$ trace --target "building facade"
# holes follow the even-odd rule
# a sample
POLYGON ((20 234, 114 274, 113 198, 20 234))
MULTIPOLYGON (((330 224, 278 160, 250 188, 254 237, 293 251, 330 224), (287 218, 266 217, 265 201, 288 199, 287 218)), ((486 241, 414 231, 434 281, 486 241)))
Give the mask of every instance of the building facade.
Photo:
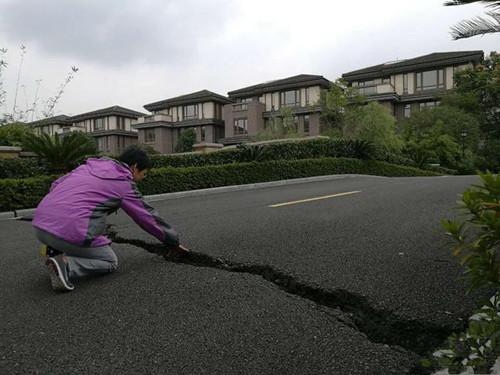
POLYGON ((424 107, 432 107, 440 104, 440 100, 443 94, 454 87, 453 76, 456 71, 463 69, 482 60, 484 56, 483 51, 467 51, 463 52, 454 52, 434 53, 406 60, 385 63, 342 74, 342 78, 354 87, 358 87, 358 92, 366 97, 368 101, 376 101, 388 108, 390 112, 398 120, 409 117, 412 112, 424 107))
POLYGON ((224 136, 223 106, 233 101, 226 97, 206 90, 196 92, 144 105, 144 108, 151 112, 151 115, 140 117, 133 127, 138 130, 138 142, 150 146, 160 153, 173 153, 182 132, 191 129, 195 131, 197 144, 212 144, 224 136))
POLYGON ((265 131, 276 117, 280 116, 282 107, 289 107, 292 111, 293 118, 298 131, 307 136, 319 135, 320 127, 320 112, 316 105, 320 98, 321 90, 329 88, 331 82, 319 75, 307 75, 303 74, 247 87, 228 92, 228 97, 235 103, 225 104, 224 109, 225 137, 218 141, 223 144, 228 145, 246 142, 251 137, 265 131))
POLYGON ((75 131, 79 131, 87 133, 95 139, 97 143, 99 152, 106 154, 118 154, 129 145, 133 144, 137 144, 138 134, 132 127, 139 117, 145 116, 146 114, 118 106, 114 106, 106 108, 72 116, 61 115, 33 122, 29 124, 35 128, 35 132, 39 134, 44 132, 50 135, 58 134, 63 135, 75 131))

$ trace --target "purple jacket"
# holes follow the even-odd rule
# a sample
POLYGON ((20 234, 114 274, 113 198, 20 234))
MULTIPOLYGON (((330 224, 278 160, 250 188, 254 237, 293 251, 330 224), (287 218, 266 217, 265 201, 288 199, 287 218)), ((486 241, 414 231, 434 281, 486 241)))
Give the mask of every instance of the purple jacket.
POLYGON ((121 208, 143 229, 170 247, 179 246, 179 240, 176 231, 158 215, 156 211, 145 201, 134 183, 131 171, 127 165, 112 159, 102 159, 88 159, 87 162, 54 182, 51 187, 50 192, 45 196, 36 209, 32 223, 35 227, 48 232, 68 242, 82 246, 95 247, 101 246, 111 243, 109 239, 102 235, 106 229, 106 220, 108 215, 121 208))

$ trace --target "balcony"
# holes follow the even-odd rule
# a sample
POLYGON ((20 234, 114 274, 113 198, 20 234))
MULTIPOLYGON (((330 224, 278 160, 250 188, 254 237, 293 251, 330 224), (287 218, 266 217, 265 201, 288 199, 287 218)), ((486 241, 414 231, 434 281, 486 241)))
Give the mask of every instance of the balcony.
POLYGON ((62 135, 77 131, 82 132, 87 132, 86 128, 85 127, 75 126, 64 126, 66 127, 59 128, 57 131, 58 134, 62 135))
POLYGON ((367 86, 359 87, 357 92, 361 95, 367 96, 383 94, 392 94, 396 93, 395 89, 393 85, 389 83, 385 83, 381 84, 372 86, 367 86))
POLYGON ((148 123, 157 122, 172 122, 172 117, 171 115, 161 114, 153 114, 155 115, 150 115, 142 117, 139 117, 137 121, 134 125, 144 124, 148 123))

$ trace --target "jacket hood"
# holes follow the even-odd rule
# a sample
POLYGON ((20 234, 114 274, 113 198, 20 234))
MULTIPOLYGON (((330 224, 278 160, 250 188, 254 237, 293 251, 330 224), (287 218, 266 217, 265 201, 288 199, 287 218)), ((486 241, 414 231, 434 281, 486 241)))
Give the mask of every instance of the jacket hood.
POLYGON ((120 180, 127 179, 133 180, 131 169, 128 166, 116 160, 108 158, 103 158, 99 159, 89 158, 85 164, 90 174, 102 179, 120 180))

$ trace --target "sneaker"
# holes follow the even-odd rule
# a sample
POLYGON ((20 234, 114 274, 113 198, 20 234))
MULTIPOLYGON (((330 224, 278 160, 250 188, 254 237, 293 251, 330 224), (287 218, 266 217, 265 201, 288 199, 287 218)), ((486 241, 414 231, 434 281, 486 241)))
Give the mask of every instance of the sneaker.
POLYGON ((61 254, 63 253, 45 244, 42 244, 40 253, 41 253, 42 258, 54 257, 61 254))
POLYGON ((48 257, 46 260, 46 264, 49 270, 53 289, 59 291, 70 291, 74 289, 74 287, 70 281, 68 275, 68 271, 67 260, 63 253, 53 257, 48 257))

